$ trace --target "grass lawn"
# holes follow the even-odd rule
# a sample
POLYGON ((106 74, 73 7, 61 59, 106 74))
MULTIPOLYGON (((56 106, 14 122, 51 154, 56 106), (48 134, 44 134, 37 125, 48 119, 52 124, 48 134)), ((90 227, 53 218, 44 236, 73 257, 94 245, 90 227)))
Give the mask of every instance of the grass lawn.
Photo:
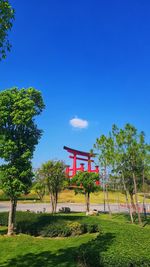
POLYGON ((5 236, 6 227, 0 227, 0 267, 12 267, 23 266, 34 267, 38 266, 43 267, 66 267, 89 266, 93 267, 104 266, 120 266, 124 267, 131 266, 137 266, 146 267, 150 266, 150 225, 148 224, 142 228, 136 225, 131 225, 128 220, 128 217, 124 215, 113 215, 111 219, 108 215, 101 215, 97 217, 87 217, 82 214, 68 214, 70 215, 57 215, 57 221, 61 222, 62 218, 66 217, 66 219, 87 222, 99 223, 102 229, 100 234, 85 234, 77 237, 59 238, 48 238, 34 237, 22 234, 12 237, 5 236), (88 261, 89 265, 85 265, 88 261), (134 265, 135 261, 137 265, 134 265))

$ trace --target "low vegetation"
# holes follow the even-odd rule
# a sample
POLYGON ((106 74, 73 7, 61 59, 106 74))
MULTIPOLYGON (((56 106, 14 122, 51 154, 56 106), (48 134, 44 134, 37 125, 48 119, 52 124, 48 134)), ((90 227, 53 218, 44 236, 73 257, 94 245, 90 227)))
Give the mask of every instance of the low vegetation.
MULTIPOLYGON (((102 214, 98 216, 89 217, 79 213, 75 213, 67 215, 61 214, 53 216, 48 214, 34 214, 19 212, 16 217, 18 224, 18 226, 24 223, 28 229, 32 226, 32 229, 40 228, 45 230, 46 225, 61 225, 65 222, 69 224, 74 229, 79 230, 81 225, 87 225, 91 227, 97 224, 100 228, 100 232, 92 234, 88 233, 81 235, 79 231, 77 236, 53 238, 34 237, 29 235, 19 234, 14 237, 8 237, 4 235, 6 230, 5 226, 0 226, 0 244, 1 248, 0 253, 0 266, 6 267, 15 266, 40 266, 44 267, 49 266, 69 267, 86 266, 92 267, 109 266, 125 267, 136 266, 143 266, 147 267, 150 266, 150 224, 150 218, 145 227, 130 224, 128 215, 112 215, 112 219, 106 214, 102 214)), ((7 213, 0 213, 0 220, 3 225, 7 224, 7 213)))

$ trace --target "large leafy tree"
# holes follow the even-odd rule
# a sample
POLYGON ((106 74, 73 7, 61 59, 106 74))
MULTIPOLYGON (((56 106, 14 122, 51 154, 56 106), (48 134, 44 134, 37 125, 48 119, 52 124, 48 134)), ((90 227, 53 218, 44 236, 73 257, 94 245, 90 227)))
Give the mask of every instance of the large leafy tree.
POLYGON ((97 185, 97 182, 99 182, 99 174, 95 173, 83 172, 78 172, 71 180, 71 184, 76 186, 74 188, 76 193, 83 193, 85 195, 86 207, 86 211, 89 212, 90 208, 90 194, 99 190, 99 185, 97 185))
POLYGON ((11 45, 8 39, 8 32, 11 30, 13 21, 14 19, 14 11, 10 4, 8 0, 0 0, 0 59, 2 59, 6 57, 6 56, 7 51, 10 51, 11 47, 11 45))
POLYGON ((4 159, 4 164, 0 166, 1 176, 1 183, 2 187, 5 192, 10 198, 11 206, 9 214, 8 229, 8 233, 9 235, 13 234, 14 230, 17 201, 18 196, 22 193, 26 193, 31 185, 32 177, 33 176, 31 162, 35 148, 38 143, 40 136, 41 138, 42 131, 38 129, 35 120, 35 116, 39 115, 42 111, 44 107, 43 99, 42 98, 41 93, 33 88, 21 89, 14 88, 0 92, 0 158, 4 159))
POLYGON ((47 162, 42 164, 42 165, 39 171, 39 176, 40 174, 41 179, 44 179, 47 186, 48 191, 49 191, 52 208, 52 213, 56 213, 58 199, 58 195, 59 193, 64 187, 66 179, 65 170, 65 165, 63 161, 58 161, 50 160, 47 162))

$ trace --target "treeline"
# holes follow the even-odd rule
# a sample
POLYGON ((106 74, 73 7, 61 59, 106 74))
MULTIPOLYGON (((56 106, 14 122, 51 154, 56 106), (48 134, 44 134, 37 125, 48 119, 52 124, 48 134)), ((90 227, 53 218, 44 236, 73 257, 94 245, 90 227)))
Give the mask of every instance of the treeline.
POLYGON ((141 225, 141 216, 139 207, 138 196, 138 191, 143 192, 143 210, 146 217, 146 212, 145 199, 150 183, 150 145, 146 141, 144 132, 139 132, 134 126, 130 124, 126 124, 124 128, 120 128, 115 125, 113 125, 111 130, 108 135, 101 135, 96 141, 94 148, 97 153, 98 158, 102 173, 102 182, 103 186, 104 194, 108 203, 109 210, 110 212, 110 208, 108 198, 108 190, 113 186, 118 189, 123 191, 126 197, 126 202, 130 215, 131 221, 133 224, 133 214, 137 213, 139 222, 141 225), (135 203, 133 197, 135 194, 135 203))

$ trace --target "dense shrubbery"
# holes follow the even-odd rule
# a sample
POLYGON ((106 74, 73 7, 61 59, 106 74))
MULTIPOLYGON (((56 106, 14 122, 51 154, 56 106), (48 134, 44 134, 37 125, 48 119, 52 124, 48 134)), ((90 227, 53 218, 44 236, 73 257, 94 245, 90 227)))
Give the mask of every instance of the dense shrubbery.
POLYGON ((7 226, 8 222, 8 213, 7 212, 3 212, 1 213, 0 214, 0 226, 7 226))
MULTIPOLYGON (((64 216, 66 217, 60 216, 55 216, 48 214, 39 214, 27 212, 17 212, 16 221, 16 233, 21 233, 28 234, 36 236, 51 237, 58 237, 56 236, 63 237, 80 235, 86 233, 95 233, 100 231, 100 228, 98 224, 94 223, 81 223, 79 222, 74 220, 74 216, 72 221, 72 217, 64 216)), ((7 226, 8 218, 8 213, 4 212, 0 214, 0 225, 5 226, 7 226)))

